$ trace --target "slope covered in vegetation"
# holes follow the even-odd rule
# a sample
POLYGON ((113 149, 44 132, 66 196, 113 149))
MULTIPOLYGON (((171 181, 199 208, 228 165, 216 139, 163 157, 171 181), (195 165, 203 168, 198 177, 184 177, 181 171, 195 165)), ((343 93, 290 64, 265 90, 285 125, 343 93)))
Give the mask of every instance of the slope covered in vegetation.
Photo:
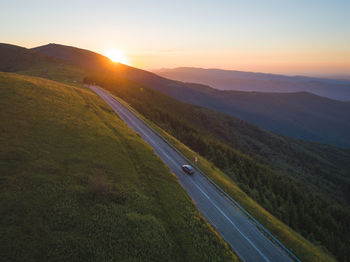
POLYGON ((44 55, 22 47, 8 44, 0 43, 0 71, 9 72, 19 71, 36 68, 43 68, 48 65, 56 64, 57 60, 53 58, 44 55))
MULTIPOLYGON (((348 259, 349 231, 348 222, 350 218, 349 207, 349 163, 350 151, 346 149, 291 139, 262 130, 240 120, 202 108, 182 103, 148 88, 124 79, 107 76, 93 76, 84 80, 89 83, 93 82, 101 85, 114 94, 120 97, 129 103, 142 114, 200 154, 208 159, 225 172, 228 177, 272 214, 314 243, 323 245, 341 260, 348 259)), ((267 225, 278 235, 271 225, 267 225)))
POLYGON ((13 45, 0 43, 0 71, 5 72, 11 72, 51 79, 70 84, 82 83, 83 78, 86 74, 86 70, 64 62, 62 60, 56 59, 23 47, 13 45))
POLYGON ((175 177, 146 144, 122 122, 100 98, 88 90, 43 79, 6 73, 0 73, 0 188, 0 246, 1 260, 10 261, 183 261, 236 260, 226 243, 212 230, 200 215, 175 177))

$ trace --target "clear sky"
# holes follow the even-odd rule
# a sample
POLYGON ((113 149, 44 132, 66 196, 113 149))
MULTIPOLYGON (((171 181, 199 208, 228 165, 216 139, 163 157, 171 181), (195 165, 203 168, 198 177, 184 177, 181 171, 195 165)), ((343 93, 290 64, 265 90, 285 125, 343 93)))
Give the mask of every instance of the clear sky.
POLYGON ((111 49, 119 50, 127 56, 130 64, 137 67, 148 69, 167 67, 190 66, 210 68, 220 68, 250 71, 271 72, 293 74, 315 74, 350 75, 350 0, 225 0, 207 1, 163 0, 159 1, 145 0, 101 0, 97 1, 85 0, 56 1, 44 0, 13 0, 1 2, 0 15, 0 42, 10 43, 26 47, 33 47, 50 43, 60 43, 79 47, 105 54, 111 49))

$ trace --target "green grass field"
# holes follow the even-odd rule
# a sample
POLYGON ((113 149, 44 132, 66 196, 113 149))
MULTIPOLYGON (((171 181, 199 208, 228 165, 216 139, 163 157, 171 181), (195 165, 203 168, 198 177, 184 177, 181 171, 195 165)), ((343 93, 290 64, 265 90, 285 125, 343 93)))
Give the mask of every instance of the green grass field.
POLYGON ((238 260, 227 245, 202 218, 189 197, 169 170, 154 153, 151 148, 119 119, 103 101, 89 90, 44 79, 8 73, 0 73, 0 236, 1 261, 234 261, 238 260))
POLYGON ((77 86, 81 86, 83 78, 86 74, 84 70, 70 65, 57 63, 55 64, 49 64, 49 63, 44 66, 41 66, 37 68, 33 68, 21 71, 16 72, 16 73, 24 75, 34 76, 46 78, 52 80, 71 85, 77 86))
POLYGON ((171 143, 188 158, 194 160, 195 157, 198 157, 197 166, 202 170, 216 183, 241 205, 256 219, 262 224, 296 255, 303 261, 335 261, 334 257, 321 247, 315 245, 306 239, 272 215, 251 198, 237 186, 234 181, 209 161, 192 150, 175 138, 153 123, 145 118, 124 101, 120 100, 122 102, 127 106, 171 143))

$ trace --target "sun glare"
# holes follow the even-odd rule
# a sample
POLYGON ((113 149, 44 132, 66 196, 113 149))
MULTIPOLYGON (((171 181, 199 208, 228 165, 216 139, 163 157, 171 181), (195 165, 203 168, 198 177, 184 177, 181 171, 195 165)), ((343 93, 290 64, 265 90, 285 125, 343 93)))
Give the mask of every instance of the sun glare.
POLYGON ((117 63, 121 63, 124 64, 129 65, 129 62, 127 58, 122 51, 117 50, 113 49, 111 49, 107 51, 105 55, 112 61, 117 63))

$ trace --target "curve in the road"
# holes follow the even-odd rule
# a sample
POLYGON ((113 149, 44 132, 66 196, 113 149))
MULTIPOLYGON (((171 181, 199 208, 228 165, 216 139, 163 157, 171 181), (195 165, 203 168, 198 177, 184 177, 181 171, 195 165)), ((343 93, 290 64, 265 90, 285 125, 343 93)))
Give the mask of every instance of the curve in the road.
POLYGON ((152 129, 136 116, 134 113, 108 93, 99 87, 89 86, 92 90, 108 103, 124 122, 130 126, 134 131, 139 133, 143 139, 153 148, 155 152, 178 178, 179 181, 196 204, 199 210, 204 216, 215 228, 243 261, 291 261, 291 259, 280 247, 275 244, 260 231, 252 221, 246 216, 227 198, 220 192, 205 178, 201 175, 197 173, 190 177, 184 173, 181 166, 187 162, 184 158, 162 139, 160 135, 155 133, 156 131, 152 129))

